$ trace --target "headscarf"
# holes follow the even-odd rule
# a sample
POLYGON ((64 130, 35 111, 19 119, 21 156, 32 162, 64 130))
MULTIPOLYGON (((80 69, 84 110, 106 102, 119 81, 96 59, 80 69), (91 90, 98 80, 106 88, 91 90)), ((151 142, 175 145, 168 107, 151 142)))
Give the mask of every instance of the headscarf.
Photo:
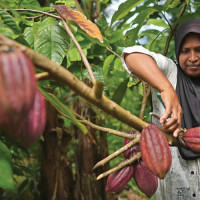
MULTIPOLYGON (((195 127, 200 126, 200 77, 190 77, 183 72, 178 62, 177 67, 178 71, 177 76, 177 81, 176 92, 183 110, 183 113, 181 123, 181 127, 184 128, 189 129, 195 127)), ((179 63, 179 53, 182 42, 185 37, 188 33, 196 33, 200 34, 200 18, 196 18, 198 19, 192 19, 185 22, 181 24, 178 28, 176 32, 175 39, 175 48, 176 58, 179 63)), ((179 148, 179 151, 183 159, 189 160, 193 160, 199 158, 200 158, 200 154, 195 153, 189 150, 187 150, 183 148, 179 148)))

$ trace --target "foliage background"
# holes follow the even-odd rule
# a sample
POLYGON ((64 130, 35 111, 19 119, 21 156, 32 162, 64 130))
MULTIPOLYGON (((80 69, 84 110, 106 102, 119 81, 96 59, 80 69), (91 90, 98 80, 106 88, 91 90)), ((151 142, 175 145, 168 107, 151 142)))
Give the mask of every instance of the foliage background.
MULTIPOLYGON (((15 9, 29 9, 41 11, 48 11, 54 9, 53 5, 58 4, 64 4, 83 12, 85 16, 96 24, 99 28, 103 36, 104 41, 103 45, 97 40, 89 36, 75 23, 71 21, 67 21, 68 24, 82 48, 94 72, 96 78, 100 81, 104 83, 104 94, 109 98, 113 100, 132 113, 139 116, 143 95, 143 87, 141 83, 135 87, 138 78, 130 77, 123 67, 119 56, 125 47, 135 45, 142 45, 148 49, 163 54, 166 47, 168 38, 172 30, 178 22, 193 17, 199 17, 200 6, 199 1, 181 0, 127 0, 121 3, 110 19, 109 10, 105 9, 114 3, 109 0, 82 0, 78 1, 68 0, 58 1, 52 0, 48 1, 36 0, 1 0, 0 7, 0 33, 25 45, 44 55, 50 59, 66 68, 83 81, 90 81, 90 78, 77 49, 60 22, 56 19, 51 17, 35 13, 30 10, 19 11, 15 9), (186 7, 181 17, 179 15, 184 6, 186 7), (82 10, 76 6, 78 2, 82 10)), ((1 130, 0 156, 0 175, 1 199, 12 199, 17 196, 18 199, 37 199, 40 195, 41 162, 42 156, 40 152, 41 144, 44 140, 44 137, 29 149, 24 148, 19 142, 14 139, 9 137, 1 130)), ((81 108, 83 116, 87 109, 92 109, 96 115, 87 114, 85 117, 91 120, 95 120, 98 125, 114 129, 119 131, 128 132, 131 128, 108 115, 99 109, 90 104, 83 104, 81 108)), ((74 109, 74 102, 81 102, 81 98, 65 86, 53 80, 44 80, 39 82, 40 87, 49 89, 55 94, 57 98, 69 108, 74 109)), ((72 137, 68 145, 67 157, 70 161, 73 173, 76 174, 76 166, 75 159, 78 142, 78 137, 72 137)), ((115 151, 123 145, 123 139, 106 133, 109 154, 115 151)), ((144 197, 132 180, 128 184, 126 190, 116 194, 124 199, 129 199, 126 191, 130 192, 127 188, 138 195, 144 197)), ((167 56, 175 60, 173 36, 170 41, 167 56)), ((73 125, 72 121, 62 117, 64 127, 68 132, 72 131, 73 125)), ((151 121, 149 114, 151 108, 151 103, 149 98, 145 112, 145 121, 151 121)), ((120 156, 110 162, 110 167, 113 167, 123 160, 123 156, 120 156)), ((36 69, 37 74, 42 71, 37 68, 36 69)), ((100 131, 96 131, 97 137, 100 131)))

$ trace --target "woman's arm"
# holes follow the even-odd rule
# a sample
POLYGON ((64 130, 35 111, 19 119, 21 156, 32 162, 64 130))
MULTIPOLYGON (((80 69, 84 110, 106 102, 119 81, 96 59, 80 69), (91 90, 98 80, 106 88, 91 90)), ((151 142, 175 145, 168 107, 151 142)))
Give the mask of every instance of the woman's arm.
POLYGON ((142 53, 138 53, 134 52, 136 53, 125 54, 124 58, 126 63, 126 64, 133 74, 134 74, 139 78, 143 80, 159 91, 161 95, 161 97, 165 106, 165 111, 163 115, 162 115, 160 119, 160 123, 163 124, 163 128, 168 132, 173 132, 174 137, 177 137, 179 132, 180 132, 181 123, 182 109, 179 102, 177 95, 173 87, 161 70, 159 68, 156 63, 154 59, 148 55, 142 53), (166 121, 169 117, 171 114, 171 118, 167 121, 166 121))

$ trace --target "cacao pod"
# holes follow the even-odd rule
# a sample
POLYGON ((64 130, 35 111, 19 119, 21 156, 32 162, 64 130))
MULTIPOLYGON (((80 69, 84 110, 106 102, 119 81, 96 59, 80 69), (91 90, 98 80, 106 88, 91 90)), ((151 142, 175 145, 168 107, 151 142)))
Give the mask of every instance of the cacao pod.
MULTIPOLYGON (((139 152, 140 152, 140 145, 139 144, 135 144, 134 146, 124 152, 124 156, 127 160, 128 159, 134 156, 139 152)), ((124 146, 130 142, 131 142, 131 140, 126 138, 124 140, 123 146, 124 146)), ((127 133, 131 134, 135 134, 135 132, 136 131, 132 130, 127 133)))
POLYGON ((156 191, 158 186, 158 177, 153 174, 146 166, 144 162, 144 161, 141 160, 141 161, 135 164, 135 167, 133 177, 136 183, 136 184, 141 191, 149 198, 151 198, 156 191))
POLYGON ((157 176, 162 179, 164 178, 166 174, 169 170, 171 166, 172 161, 172 157, 170 149, 167 140, 165 136, 159 129, 156 125, 152 124, 148 126, 143 128, 142 132, 141 133, 140 143, 140 147, 142 158, 149 170, 157 176))
POLYGON ((0 127, 16 130, 13 124, 18 124, 22 119, 26 117, 31 108, 33 104, 34 99, 37 86, 37 83, 35 78, 34 67, 32 61, 20 50, 16 48, 12 48, 6 46, 6 48, 1 48, 0 53, 0 112, 0 127))
POLYGON ((184 132, 182 137, 186 145, 193 151, 197 153, 200 153, 200 127, 195 127, 190 129, 189 129, 184 132))
POLYGON ((33 106, 30 111, 27 118, 24 121, 23 125, 19 134, 19 138, 25 146, 29 147, 30 146, 38 140, 42 134, 45 128, 46 120, 45 100, 44 96, 41 94, 39 90, 37 90, 36 93, 33 106))
POLYGON ((134 166, 133 165, 129 165, 121 169, 120 170, 113 173, 108 176, 107 181, 106 190, 111 192, 115 192, 121 190, 128 182, 132 177, 133 175, 134 170, 134 166))

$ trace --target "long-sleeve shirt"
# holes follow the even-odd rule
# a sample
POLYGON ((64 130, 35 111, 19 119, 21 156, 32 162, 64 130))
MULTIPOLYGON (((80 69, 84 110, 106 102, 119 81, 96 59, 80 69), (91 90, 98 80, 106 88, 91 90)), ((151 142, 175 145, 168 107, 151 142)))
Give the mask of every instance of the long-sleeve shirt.
MULTIPOLYGON (((159 179, 159 185, 155 195, 155 200, 195 200, 200 199, 200 159, 190 161, 182 159, 182 158, 177 147, 170 147, 172 155, 172 163, 171 167, 169 171, 164 179, 159 179)), ((132 47, 128 47, 124 49, 121 58, 123 67, 125 68, 130 75, 135 76, 128 67, 125 62, 124 57, 125 52, 128 54, 136 52, 145 54, 151 56, 155 61, 158 66, 176 90, 177 78, 177 67, 174 61, 162 55, 148 50, 141 46, 134 46, 132 47)), ((164 108, 157 96, 157 90, 153 88, 151 90, 153 112, 160 116, 164 113, 164 108)), ((152 122, 160 126, 159 121, 153 117, 152 122)))

